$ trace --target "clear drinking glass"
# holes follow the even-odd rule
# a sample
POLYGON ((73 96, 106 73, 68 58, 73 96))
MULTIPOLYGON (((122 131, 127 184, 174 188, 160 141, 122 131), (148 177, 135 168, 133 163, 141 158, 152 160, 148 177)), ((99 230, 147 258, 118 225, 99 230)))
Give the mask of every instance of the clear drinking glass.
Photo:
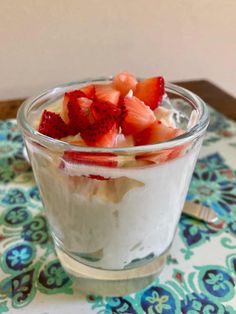
POLYGON ((166 83, 166 93, 171 101, 164 100, 164 106, 173 109, 176 125, 186 131, 183 135, 166 142, 151 145, 116 148, 83 147, 56 140, 39 133, 34 127, 35 121, 39 119, 43 110, 51 106, 55 108, 57 103, 63 96, 65 92, 79 88, 89 83, 108 83, 110 79, 102 79, 71 83, 53 88, 24 102, 18 112, 17 120, 25 141, 26 146, 45 209, 58 257, 66 271, 72 276, 80 289, 88 293, 112 295, 122 295, 146 286, 158 275, 165 263, 165 259, 172 243, 191 178, 201 145, 203 136, 208 124, 208 114, 206 106, 200 98, 191 92, 172 84, 166 83), (179 102, 176 98, 184 101, 179 102))

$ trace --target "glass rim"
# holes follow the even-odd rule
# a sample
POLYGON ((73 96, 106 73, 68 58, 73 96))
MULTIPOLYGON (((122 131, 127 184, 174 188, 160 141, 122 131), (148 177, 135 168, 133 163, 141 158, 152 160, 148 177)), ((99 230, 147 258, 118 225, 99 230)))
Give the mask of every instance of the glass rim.
POLYGON ((113 77, 99 77, 99 78, 75 81, 55 86, 46 90, 39 94, 31 97, 25 100, 17 111, 17 123, 21 131, 26 135, 32 138, 42 145, 51 149, 54 148, 58 150, 84 152, 105 153, 116 153, 120 154, 135 153, 150 152, 158 150, 163 150, 175 147, 189 142, 201 136, 206 129, 209 123, 209 116, 206 104, 201 98, 194 93, 173 83, 165 82, 165 87, 170 92, 176 93, 195 104, 197 110, 199 115, 197 123, 191 128, 183 134, 177 137, 167 141, 154 144, 136 146, 118 147, 106 147, 84 146, 80 146, 75 144, 71 144, 57 139, 52 138, 42 134, 32 127, 27 120, 27 114, 33 104, 45 96, 57 91, 57 89, 61 89, 76 85, 80 85, 88 83, 109 81, 113 77))

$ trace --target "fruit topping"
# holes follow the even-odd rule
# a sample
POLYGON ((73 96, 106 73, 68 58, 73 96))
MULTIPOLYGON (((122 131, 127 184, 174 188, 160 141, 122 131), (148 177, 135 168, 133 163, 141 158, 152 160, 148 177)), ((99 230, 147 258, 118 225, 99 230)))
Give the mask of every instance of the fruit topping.
POLYGON ((163 77, 159 76, 161 77, 155 77, 143 80, 136 85, 136 89, 134 95, 141 100, 153 110, 158 106, 159 106, 162 100, 165 91, 164 90, 164 81, 163 77))
POLYGON ((176 128, 168 127, 158 120, 156 120, 153 124, 141 132, 137 134, 136 133, 135 139, 136 145, 142 145, 153 144, 165 141, 167 141, 178 136, 182 134, 184 132, 180 129, 176 128))
POLYGON ((61 115, 62 119, 66 122, 64 123, 69 123, 69 106, 71 106, 71 102, 72 103, 76 104, 79 97, 86 97, 86 95, 80 90, 76 90, 74 91, 73 91, 65 93, 63 101, 63 103, 61 115))
POLYGON ((135 134, 142 131, 154 123, 156 119, 154 114, 153 111, 140 100, 136 97, 132 96, 134 97, 126 97, 124 98, 124 102, 122 107, 123 113, 123 118, 121 124, 122 130, 125 135, 134 134, 135 134))
POLYGON ((94 102, 92 105, 91 110, 93 114, 94 119, 97 121, 106 116, 109 116, 117 120, 118 122, 121 113, 121 109, 117 106, 111 103, 107 102, 94 102))
POLYGON ((89 99, 84 97, 80 97, 82 98, 75 99, 71 101, 69 101, 68 106, 69 125, 74 129, 75 129, 77 133, 84 129, 94 122, 94 119, 90 109, 92 102, 93 101, 89 99))
POLYGON ((80 91, 82 91, 85 95, 88 98, 93 100, 95 96, 95 87, 92 83, 91 85, 88 85, 80 89, 80 91))
POLYGON ((113 85, 119 92, 120 90, 120 95, 123 97, 125 97, 131 89, 134 92, 136 88, 137 81, 135 77, 131 74, 127 72, 121 72, 114 77, 113 81, 113 85))
MULTIPOLYGON (((41 133, 56 139, 60 139, 74 145, 84 146, 105 147, 128 147, 142 145, 154 144, 170 140, 182 134, 183 130, 176 128, 175 119, 176 111, 159 106, 164 99, 168 98, 164 89, 164 79, 160 76, 154 77, 139 81, 131 74, 127 72, 121 72, 114 77, 111 83, 103 84, 90 84, 79 89, 65 93, 61 109, 57 106, 57 112, 52 112, 44 110, 38 129, 41 133)), ((181 145, 172 149, 144 154, 138 154, 135 158, 131 156, 119 160, 119 165, 143 164, 158 163, 178 157, 186 150, 186 146, 181 145)), ((117 161, 112 154, 95 154, 72 152, 65 152, 63 158, 65 162, 81 163, 112 167, 117 166, 117 161)), ((103 178, 88 177, 91 179, 104 180, 103 178)))
POLYGON ((43 134, 50 137, 57 139, 59 139, 68 135, 69 135, 69 129, 65 122, 64 122, 59 114, 45 110, 44 110, 39 126, 38 131, 43 134))
POLYGON ((116 121, 113 117, 109 116, 105 116, 105 117, 99 120, 85 129, 81 131, 81 136, 85 143, 90 146, 105 147, 113 147, 118 133, 117 125, 116 121))
POLYGON ((118 105, 120 96, 120 92, 113 87, 111 83, 109 84, 96 84, 95 87, 95 99, 99 102, 106 102, 110 103, 114 105, 118 105))

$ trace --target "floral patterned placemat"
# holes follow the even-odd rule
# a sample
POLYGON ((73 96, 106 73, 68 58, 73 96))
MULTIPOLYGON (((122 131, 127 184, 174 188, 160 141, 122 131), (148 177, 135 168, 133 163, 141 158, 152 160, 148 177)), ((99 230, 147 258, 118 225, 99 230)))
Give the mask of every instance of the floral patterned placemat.
POLYGON ((96 296, 84 296, 73 290, 73 284, 62 268, 55 254, 54 248, 48 231, 38 190, 35 184, 30 166, 24 159, 22 153, 23 142, 14 120, 0 121, 0 313, 28 313, 32 314, 89 313, 105 314, 116 313, 146 313, 151 314, 160 313, 164 314, 181 313, 195 314, 200 313, 236 313, 236 294, 235 290, 236 274, 236 124, 218 113, 210 109, 211 121, 193 177, 187 198, 192 201, 200 202, 207 206, 211 206, 219 215, 219 221, 214 224, 207 224, 182 215, 174 243, 168 257, 167 265, 157 280, 147 288, 134 294, 125 297, 103 298, 96 296))

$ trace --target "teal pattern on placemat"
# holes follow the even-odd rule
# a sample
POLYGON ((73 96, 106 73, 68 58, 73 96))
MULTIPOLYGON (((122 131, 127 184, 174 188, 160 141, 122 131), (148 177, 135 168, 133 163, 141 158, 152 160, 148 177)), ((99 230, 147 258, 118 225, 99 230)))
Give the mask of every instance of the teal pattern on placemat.
POLYGON ((55 297, 53 302, 59 302, 57 296, 63 296, 63 303, 68 313, 97 313, 102 314, 117 313, 144 313, 153 314, 160 313, 164 314, 179 313, 193 314, 202 313, 236 313, 236 295, 235 291, 236 269, 236 124, 211 109, 211 122, 204 143, 201 155, 196 166, 187 199, 213 208, 218 215, 218 221, 213 224, 207 224, 182 215, 173 249, 168 257, 167 266, 156 282, 145 289, 129 296, 104 298, 92 295, 84 297, 77 295, 73 288, 73 283, 61 266, 56 256, 51 238, 48 231, 48 225, 43 213, 43 209, 38 189, 35 184, 30 166, 22 155, 23 141, 14 120, 0 121, 0 274, 0 313, 18 313, 17 309, 24 308, 24 313, 65 313, 63 306, 45 311, 46 296, 55 297), (206 254, 211 256, 205 260, 206 254))

